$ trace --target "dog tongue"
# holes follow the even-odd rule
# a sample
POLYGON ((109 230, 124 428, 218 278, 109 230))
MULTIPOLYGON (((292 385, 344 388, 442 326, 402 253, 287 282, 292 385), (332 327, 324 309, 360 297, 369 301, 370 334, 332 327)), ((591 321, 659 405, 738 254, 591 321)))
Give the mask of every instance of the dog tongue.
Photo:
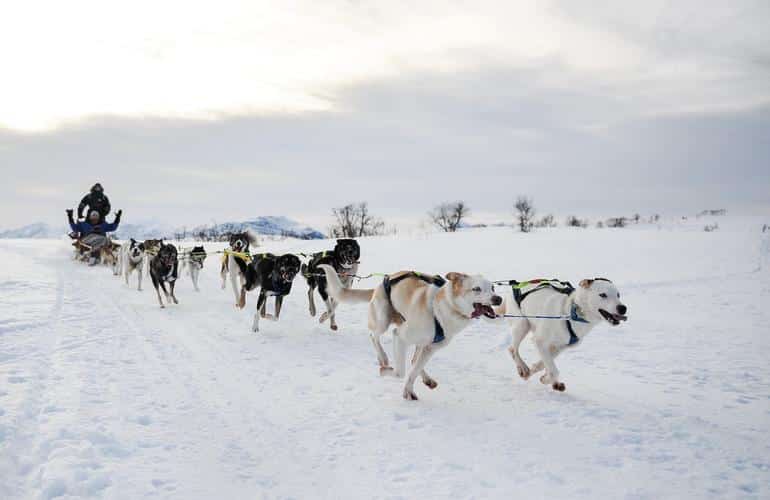
POLYGON ((494 315, 494 312, 490 306, 479 303, 473 303, 474 309, 470 317, 474 319, 484 315, 494 315))

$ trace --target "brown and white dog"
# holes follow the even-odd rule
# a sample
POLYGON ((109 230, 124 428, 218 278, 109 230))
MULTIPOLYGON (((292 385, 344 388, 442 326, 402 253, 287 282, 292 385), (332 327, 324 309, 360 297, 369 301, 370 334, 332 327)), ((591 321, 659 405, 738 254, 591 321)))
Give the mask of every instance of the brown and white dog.
POLYGON ((404 271, 387 276, 381 285, 373 289, 346 289, 332 266, 322 264, 318 266, 325 272, 331 297, 340 302, 369 302, 369 313, 368 324, 380 367, 380 374, 406 378, 402 396, 408 400, 418 400, 414 390, 415 378, 420 375, 425 385, 434 390, 438 383, 426 373, 425 367, 431 357, 450 343, 452 338, 469 325, 471 320, 483 316, 494 318, 495 314, 492 307, 502 305, 502 298, 495 294, 493 284, 481 276, 474 276, 453 272, 446 275, 446 282, 443 278, 409 271, 404 271), (387 356, 380 342, 380 337, 391 325, 395 325, 393 343, 395 366, 391 367, 387 356), (406 373, 406 355, 409 345, 416 348, 409 373, 406 373))
POLYGON ((120 275, 119 268, 121 248, 121 244, 108 240, 106 244, 100 248, 100 259, 103 264, 112 268, 115 276, 120 275))

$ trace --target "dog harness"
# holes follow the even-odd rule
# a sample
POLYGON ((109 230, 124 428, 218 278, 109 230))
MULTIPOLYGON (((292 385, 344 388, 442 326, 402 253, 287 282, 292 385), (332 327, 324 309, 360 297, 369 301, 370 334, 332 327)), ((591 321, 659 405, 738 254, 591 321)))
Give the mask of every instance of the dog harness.
MULTIPOLYGON (((520 308, 525 298, 537 291, 549 288, 565 295, 569 295, 576 290, 569 282, 555 279, 537 279, 524 282, 519 282, 513 279, 509 283, 512 288, 514 300, 520 308), (538 285, 531 289, 522 293, 522 288, 531 285, 538 285)), ((576 334, 572 325, 572 321, 583 323, 590 323, 578 314, 578 307, 573 301, 570 311, 570 318, 565 321, 568 332, 570 336, 568 345, 575 345, 581 340, 576 334)))
MULTIPOLYGON (((393 310, 398 313, 397 309, 393 305, 391 297, 392 287, 401 281, 408 278, 416 278, 437 287, 442 287, 447 281, 440 276, 433 276, 411 271, 392 279, 387 274, 383 280, 383 287, 385 291, 388 302, 393 310)), ((445 333, 443 328, 434 314, 434 336, 433 343, 441 343, 445 338, 445 333)))

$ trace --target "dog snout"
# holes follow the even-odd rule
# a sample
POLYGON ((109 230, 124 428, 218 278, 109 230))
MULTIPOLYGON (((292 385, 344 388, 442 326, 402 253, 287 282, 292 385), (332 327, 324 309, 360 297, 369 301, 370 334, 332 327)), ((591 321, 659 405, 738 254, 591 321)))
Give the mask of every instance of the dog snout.
POLYGON ((493 295, 491 299, 491 304, 494 306, 499 306, 501 305, 503 301, 502 297, 501 297, 497 295, 493 295))
POLYGON ((626 314, 628 310, 627 306, 621 304, 617 306, 617 310, 618 314, 622 315, 626 315, 626 314))

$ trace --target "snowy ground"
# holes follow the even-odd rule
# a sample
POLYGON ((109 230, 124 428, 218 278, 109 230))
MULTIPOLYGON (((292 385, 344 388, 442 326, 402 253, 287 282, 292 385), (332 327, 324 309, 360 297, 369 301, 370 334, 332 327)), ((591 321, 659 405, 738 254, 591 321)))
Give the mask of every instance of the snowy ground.
MULTIPOLYGON (((431 362, 430 371, 440 384, 434 392, 417 383, 418 403, 401 400, 400 381, 379 378, 374 355, 366 333, 366 307, 350 305, 339 313, 340 332, 334 334, 308 316, 304 283, 298 280, 279 323, 263 322, 260 334, 249 332, 254 296, 246 312, 234 309, 232 291, 220 291, 216 259, 208 260, 199 294, 184 280, 177 289, 181 305, 160 311, 148 281, 144 292, 128 289, 105 268, 88 268, 70 260, 66 241, 0 241, 0 498, 104 497, 109 498, 512 498, 769 498, 770 490, 770 246, 754 222, 726 218, 717 232, 705 233, 696 225, 590 230, 554 229, 523 236, 503 227, 458 233, 362 239, 362 273, 411 268, 428 272, 478 271, 492 278, 560 277, 575 282, 583 277, 606 276, 616 281, 629 308, 629 322, 617 328, 599 326, 580 347, 557 360, 568 392, 556 393, 534 380, 521 382, 505 349, 509 335, 506 327, 477 322, 431 362)), ((288 241, 266 243, 269 252, 320 250, 329 243, 288 241)), ((534 360, 534 349, 526 342, 524 359, 534 360)))

